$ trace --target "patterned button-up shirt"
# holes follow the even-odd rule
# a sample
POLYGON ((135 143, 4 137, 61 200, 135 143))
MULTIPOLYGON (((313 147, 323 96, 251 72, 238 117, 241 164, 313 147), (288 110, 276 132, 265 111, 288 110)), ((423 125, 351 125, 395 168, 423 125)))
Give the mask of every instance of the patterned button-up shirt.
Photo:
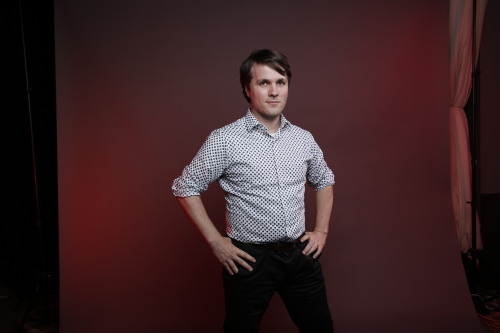
POLYGON ((183 171, 182 175, 174 181, 172 188, 174 195, 180 197, 196 196, 207 189, 216 179, 225 192, 226 206, 226 231, 228 236, 241 242, 258 243, 295 240, 305 232, 305 218, 304 195, 306 181, 317 190, 334 184, 334 175, 324 160, 322 152, 310 133, 292 124, 281 114, 281 122, 279 130, 274 136, 269 134, 266 128, 248 111, 246 116, 211 133, 192 161, 183 171))

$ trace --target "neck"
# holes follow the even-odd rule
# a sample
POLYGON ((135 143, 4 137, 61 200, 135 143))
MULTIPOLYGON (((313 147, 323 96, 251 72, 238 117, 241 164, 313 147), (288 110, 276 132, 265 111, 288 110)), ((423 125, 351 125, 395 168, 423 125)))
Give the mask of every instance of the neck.
POLYGON ((272 134, 276 133, 279 129, 281 123, 281 119, 280 115, 269 117, 264 117, 259 114, 258 113, 251 110, 252 113, 259 123, 266 127, 269 133, 272 134))

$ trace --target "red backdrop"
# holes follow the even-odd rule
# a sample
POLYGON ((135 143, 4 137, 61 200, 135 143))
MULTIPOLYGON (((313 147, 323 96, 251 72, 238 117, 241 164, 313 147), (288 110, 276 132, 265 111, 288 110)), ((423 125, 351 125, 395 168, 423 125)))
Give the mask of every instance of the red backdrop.
MULTIPOLYGON (((339 332, 481 332, 468 292, 452 220, 449 181, 448 96, 448 6, 446 1, 252 1, 100 1, 55 0, 56 36, 61 279, 61 329, 62 333, 115 332, 222 332, 223 304, 220 268, 201 238, 182 213, 170 191, 171 182, 194 155, 210 131, 243 116, 247 107, 239 89, 238 65, 253 50, 269 46, 288 55, 294 75, 286 115, 290 121, 313 132, 336 175, 336 200, 329 243, 322 258, 332 311, 339 332)), ((264 319, 261 332, 297 332, 279 299, 275 299, 264 319)), ((223 229, 224 205, 221 191, 214 185, 202 196, 213 219, 223 229)), ((314 208, 308 191, 307 215, 312 218, 314 208)))

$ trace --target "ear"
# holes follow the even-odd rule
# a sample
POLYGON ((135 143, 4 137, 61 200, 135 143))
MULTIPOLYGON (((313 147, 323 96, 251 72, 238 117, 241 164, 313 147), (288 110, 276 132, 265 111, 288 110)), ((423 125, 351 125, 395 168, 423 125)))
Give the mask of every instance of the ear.
POLYGON ((244 90, 247 97, 250 98, 250 95, 249 97, 250 93, 250 88, 246 86, 245 85, 245 89, 244 90))

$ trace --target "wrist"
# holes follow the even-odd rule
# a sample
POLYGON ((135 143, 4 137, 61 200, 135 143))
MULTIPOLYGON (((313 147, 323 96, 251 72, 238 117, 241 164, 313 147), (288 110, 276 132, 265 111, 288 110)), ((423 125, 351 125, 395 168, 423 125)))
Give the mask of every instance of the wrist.
POLYGON ((222 235, 218 234, 216 234, 206 239, 206 240, 209 245, 209 246, 214 247, 214 246, 222 241, 224 237, 222 235))
POLYGON ((312 231, 322 233, 326 235, 328 235, 328 232, 323 230, 315 229, 312 231))

